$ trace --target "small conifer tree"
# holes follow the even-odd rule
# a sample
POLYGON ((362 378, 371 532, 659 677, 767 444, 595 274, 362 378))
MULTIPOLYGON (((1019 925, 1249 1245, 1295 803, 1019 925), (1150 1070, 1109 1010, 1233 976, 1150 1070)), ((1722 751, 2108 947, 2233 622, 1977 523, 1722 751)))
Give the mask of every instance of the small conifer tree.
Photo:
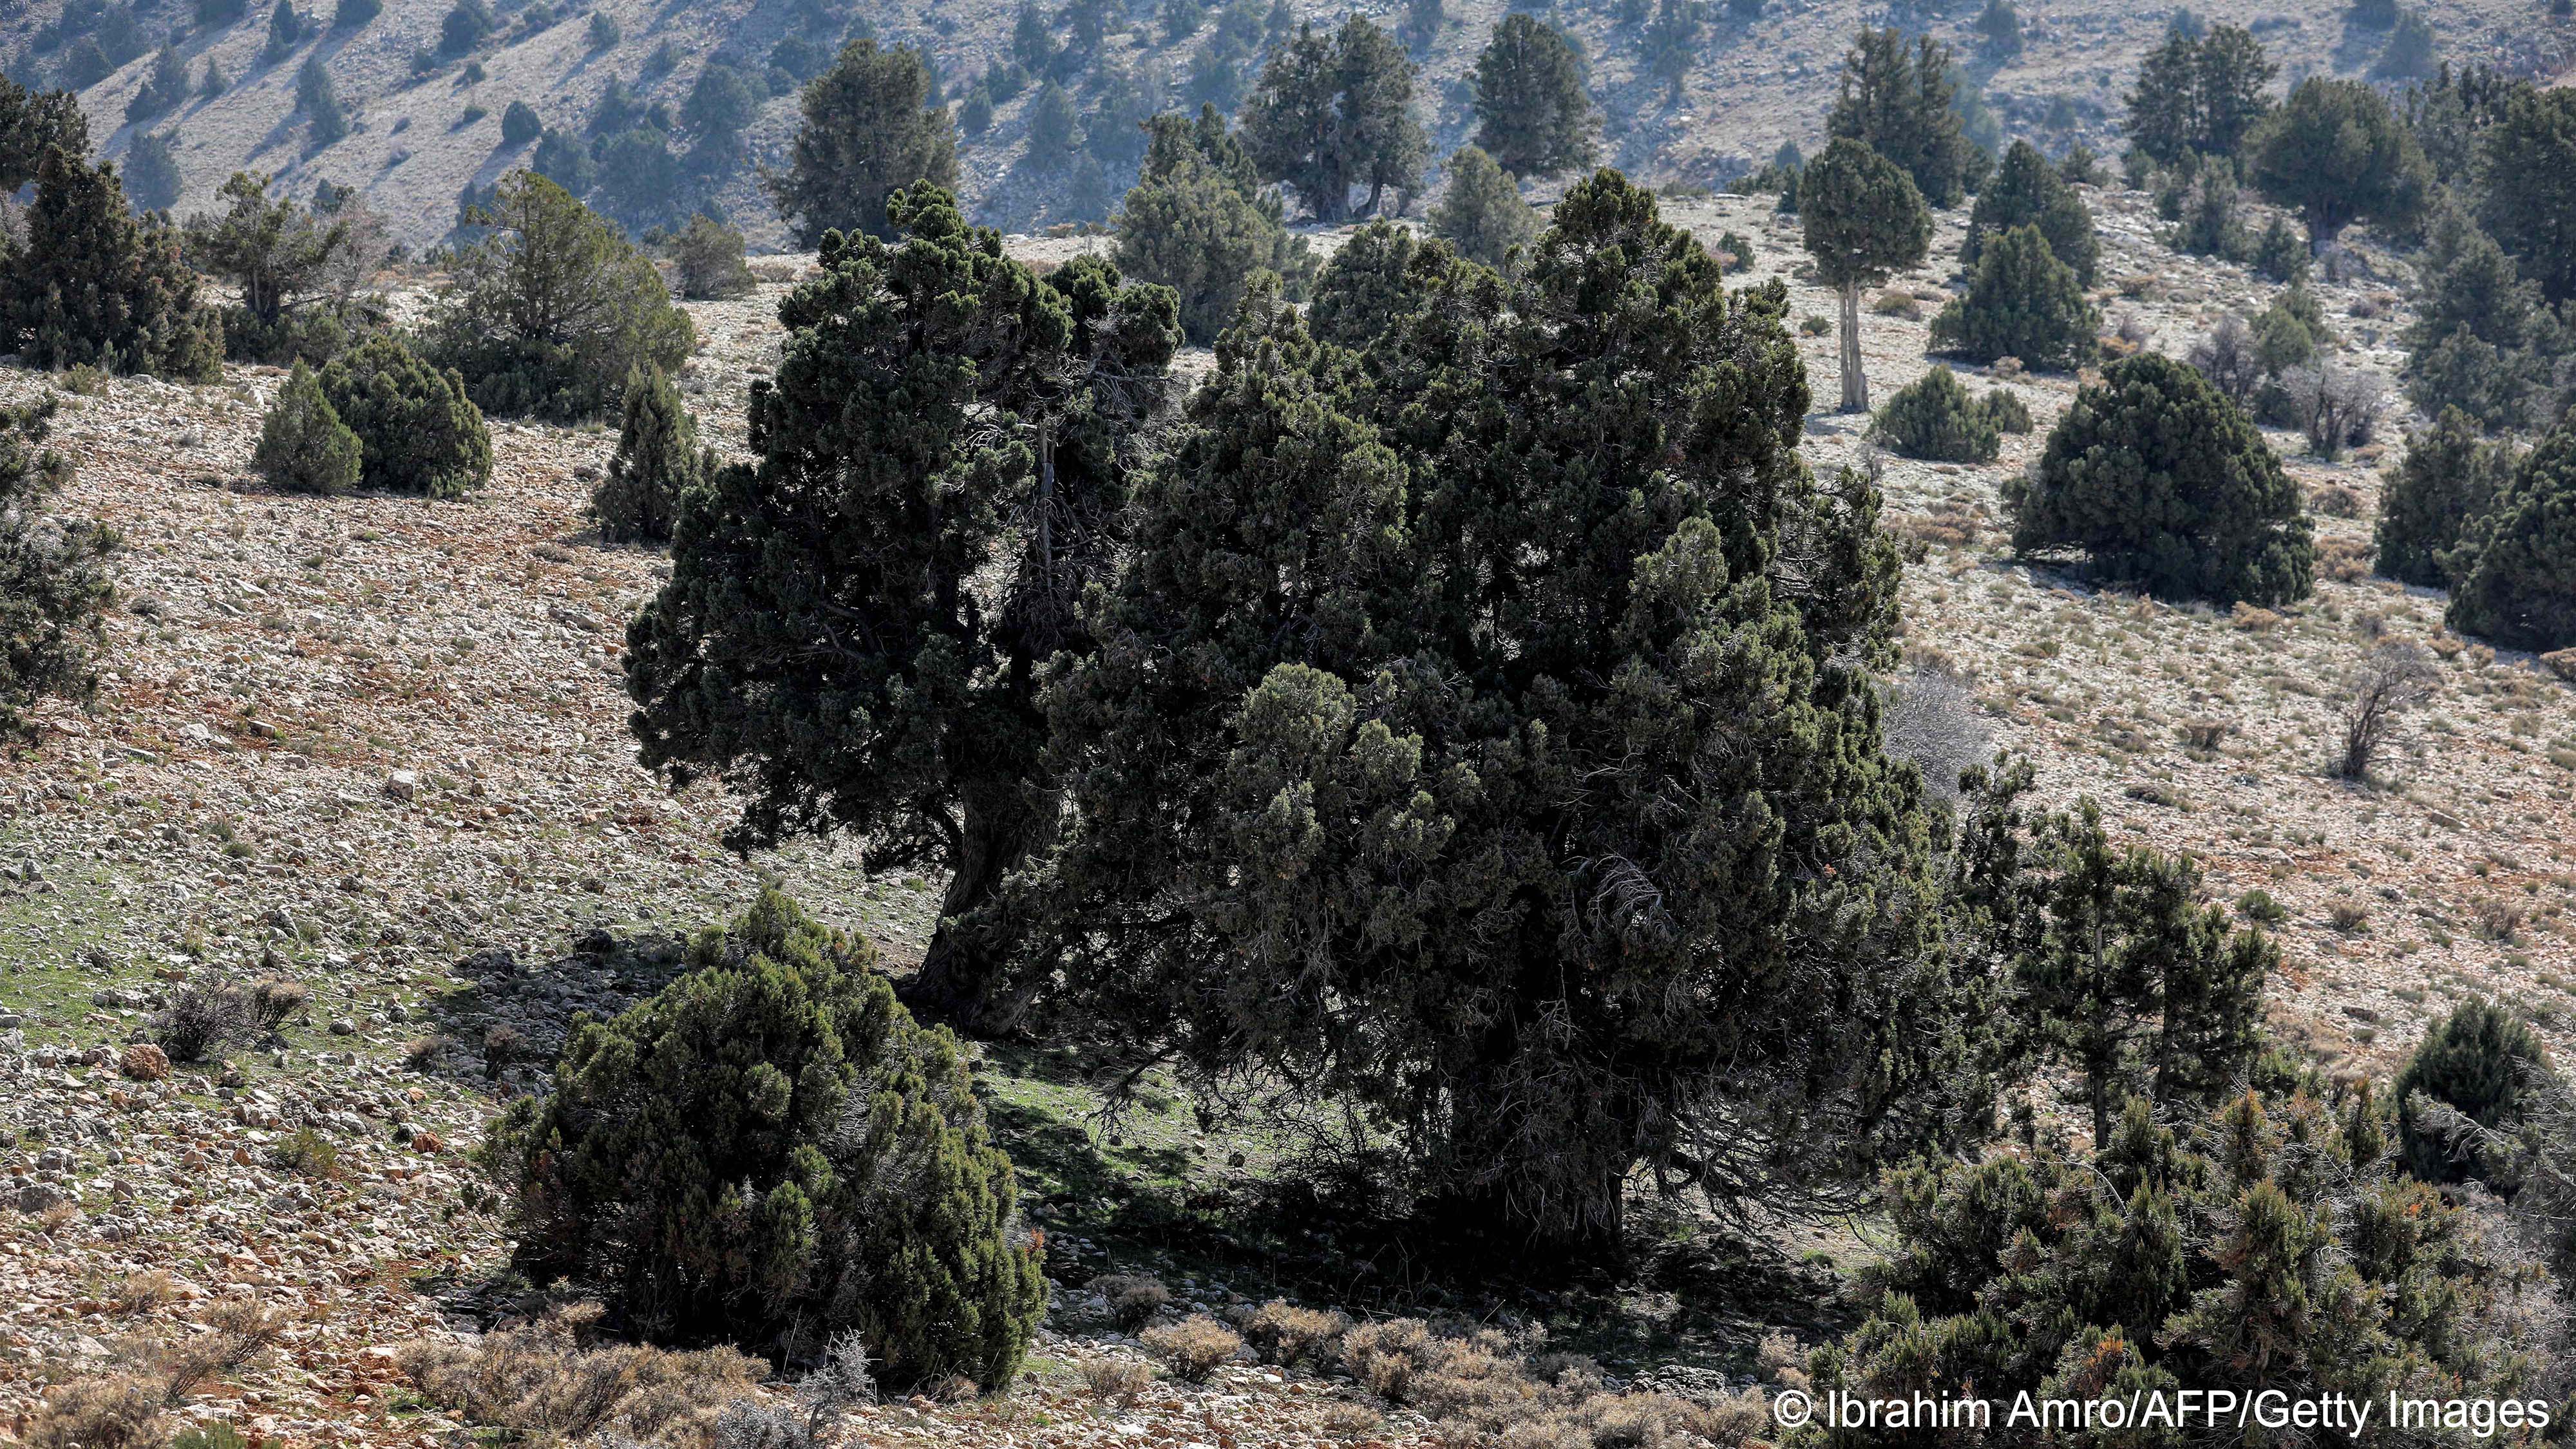
POLYGON ((1962 262, 1974 266, 1980 249, 2003 232, 2021 225, 2037 226, 2055 256, 2073 270, 2080 285, 2091 285, 2099 251, 2090 210, 2036 147, 2025 141, 2016 141, 2006 154, 1995 175, 1979 191, 1961 253, 1962 262))
POLYGON ((740 231, 700 212, 695 214, 672 241, 671 252, 683 296, 695 300, 719 300, 738 296, 752 289, 757 282, 745 260, 745 242, 740 231))
POLYGON ((1999 454, 2000 430, 1991 414, 1971 396, 1951 368, 1936 365, 1919 380, 1898 391, 1877 413, 1870 432, 1875 439, 1902 456, 1925 460, 1970 463, 1990 462, 1999 454))
POLYGON ((1815 259, 1819 280, 1841 292, 1840 366, 1842 412, 1860 412, 1869 407, 1859 336, 1860 288, 1885 281, 1890 274, 1921 262, 1928 249, 1932 221, 1921 195, 1904 171, 1859 140, 1840 136, 1803 171, 1799 185, 1799 204, 1806 248, 1815 259))
POLYGON ((49 507, 71 474, 65 457, 43 446, 57 403, 49 398, 41 404, 0 409, 0 634, 9 644, 0 654, 0 735, 18 736, 28 728, 23 712, 37 697, 48 695, 84 702, 95 692, 97 677, 91 665, 102 635, 101 611, 114 594, 103 563, 114 544, 113 535, 94 522, 59 518, 49 507))
POLYGON ((2448 588, 2454 582, 2445 562, 2472 524, 2488 510, 2510 474, 2511 455, 2505 446, 2484 441, 2474 421, 2456 408, 2446 409, 2432 427, 2409 436, 2403 459, 2388 471, 2375 534, 2377 572, 2419 587, 2448 588))
POLYGON ((275 486, 291 491, 336 495, 356 489, 361 475, 361 440, 342 420, 325 395, 315 374, 299 359, 264 418, 252 466, 275 486))
POLYGON ((625 391, 625 410, 618 444, 591 504, 603 538, 611 542, 641 540, 658 542, 670 539, 681 495, 706 477, 714 465, 713 449, 699 450, 695 421, 670 380, 659 371, 639 371, 628 379, 625 391))
POLYGON ((1497 268, 1504 266, 1512 251, 1534 242, 1540 228, 1537 214, 1522 198, 1514 180, 1483 150, 1469 145, 1452 154, 1447 165, 1447 188, 1429 220, 1434 234, 1452 244, 1463 257, 1497 268))
POLYGON ((104 163, 92 166, 58 149, 47 151, 38 172, 36 199, 28 214, 27 241, 0 258, 0 305, 28 363, 60 369, 83 364, 183 381, 210 381, 220 374, 221 346, 216 316, 200 304, 197 276, 183 256, 179 231, 157 217, 138 219, 130 213, 114 170, 104 163))
POLYGON ((2495 503, 2474 520, 2444 566, 2456 582, 2445 619, 2454 630, 2479 635, 2508 647, 2548 652, 2576 645, 2576 414, 2569 415, 2522 458, 2495 503))
POLYGON ((1512 176, 1542 178, 1590 164, 1598 150, 1592 134, 1597 120, 1586 86, 1581 58, 1563 34, 1527 13, 1512 13, 1497 24, 1472 73, 1473 105, 1479 124, 1474 143, 1512 176))
POLYGON ((2533 1028, 2508 1007, 2480 998, 2471 998, 2430 1029, 2390 1088, 2397 1108, 2400 1143, 2408 1170, 2422 1181, 2457 1182, 2477 1168, 2475 1159, 2458 1157, 2422 1123, 2416 1100, 2418 1093, 2459 1112, 2483 1127, 2507 1126, 2535 1076, 2549 1072, 2548 1052, 2533 1028))
POLYGON ((2074 270, 2056 256, 2037 226, 2018 226, 2007 231, 1984 250, 1966 294, 1948 304, 1932 323, 1932 343, 1980 362, 2010 355, 2036 367, 2073 367, 2091 351, 2099 318, 2078 282, 2074 270))

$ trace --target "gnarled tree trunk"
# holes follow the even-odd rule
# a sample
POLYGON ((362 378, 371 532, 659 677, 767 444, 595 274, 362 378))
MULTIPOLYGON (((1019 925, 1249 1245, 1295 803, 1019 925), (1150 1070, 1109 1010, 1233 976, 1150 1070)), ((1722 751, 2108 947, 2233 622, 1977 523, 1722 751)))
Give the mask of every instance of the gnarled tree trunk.
POLYGON ((1860 286, 1855 282, 1844 285, 1841 295, 1840 348, 1841 395, 1840 410, 1846 413, 1868 411, 1867 383, 1863 370, 1859 333, 1860 286))

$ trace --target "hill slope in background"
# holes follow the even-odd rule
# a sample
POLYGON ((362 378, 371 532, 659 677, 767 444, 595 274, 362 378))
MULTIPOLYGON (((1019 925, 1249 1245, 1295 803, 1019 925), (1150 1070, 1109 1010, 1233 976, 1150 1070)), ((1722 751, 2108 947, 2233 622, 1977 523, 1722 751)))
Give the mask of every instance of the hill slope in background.
MULTIPOLYGON (((732 63, 773 88, 743 135, 743 154, 705 192, 761 246, 784 242, 752 170, 781 156, 796 126, 795 69, 772 67, 780 41, 795 35, 824 52, 855 33, 927 48, 953 95, 1012 52, 1015 0, 868 0, 836 10, 825 0, 599 0, 587 7, 503 0, 488 38, 469 52, 435 59, 452 0, 392 0, 366 24, 337 30, 317 7, 304 42, 272 54, 267 8, 208 27, 176 0, 139 0, 131 9, 89 0, 43 0, 0 23, 0 49, 20 79, 50 85, 82 78, 73 52, 100 34, 116 41, 107 55, 145 48, 80 91, 103 153, 122 157, 141 131, 124 120, 165 36, 176 46, 196 87, 212 59, 229 83, 148 124, 171 138, 183 182, 175 211, 203 210, 235 169, 266 170, 306 196, 325 180, 358 189, 412 247, 433 244, 453 226, 459 195, 532 160, 537 141, 504 142, 501 118, 514 100, 534 106, 547 125, 580 134, 604 92, 620 81, 676 116, 709 63, 732 63), (296 82, 308 58, 321 61, 353 123, 346 137, 316 147, 296 82)), ((1649 74, 1637 0, 1567 0, 1535 9, 1581 42, 1603 114, 1604 159, 1656 184, 1719 185, 1791 142, 1816 149, 1844 46, 1859 24, 1887 19, 1886 7, 1855 0, 1773 0, 1751 21, 1715 5, 1679 96, 1649 74)), ((1899 18, 1955 45, 2004 133, 2116 151, 2115 128, 2129 76, 2171 18, 2167 9, 2095 0, 2026 6, 2021 51, 2000 63, 1980 58, 1976 0, 1933 0, 1899 18)), ((1126 76, 1146 102, 1166 108, 1236 91, 1258 65, 1257 56, 1220 76, 1207 58, 1223 18, 1217 6, 1178 39, 1156 0, 1106 0, 1106 38, 1064 81, 1086 119, 1096 115, 1111 76, 1126 76)), ((1015 230, 1105 217, 1133 170, 1040 173, 1023 161, 1034 83, 996 106, 992 127, 962 144, 962 189, 981 220, 1015 230)), ((2554 76, 2569 67, 2576 31, 2533 0, 2462 0, 2427 8, 2441 57, 2554 76)), ((2310 3, 2294 14, 2251 0, 2192 7, 2201 19, 2251 25, 2291 83, 2307 73, 2366 74, 2388 35, 2351 24, 2339 4, 2310 3)), ((1417 98, 1439 155, 1466 141, 1474 129, 1466 72, 1505 5, 1499 0, 1452 0, 1417 54, 1424 70, 1417 98)), ((1269 36, 1290 16, 1328 24, 1355 9, 1395 28, 1425 5, 1388 0, 1351 7, 1328 0, 1237 0, 1269 36)))

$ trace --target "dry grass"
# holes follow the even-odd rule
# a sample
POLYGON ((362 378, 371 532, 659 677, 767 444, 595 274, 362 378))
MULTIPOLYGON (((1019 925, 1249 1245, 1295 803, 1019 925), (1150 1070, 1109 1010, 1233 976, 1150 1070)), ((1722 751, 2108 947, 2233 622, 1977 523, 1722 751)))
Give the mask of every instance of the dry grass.
POLYGON ((713 1449, 715 1421, 727 1406, 756 1393, 767 1366, 728 1347, 681 1353, 626 1343, 583 1348, 576 1335, 599 1316, 596 1304, 554 1310, 534 1324, 485 1337, 479 1347, 423 1342, 406 1346, 399 1362, 429 1400, 463 1415, 467 1423, 535 1442, 577 1441, 605 1431, 668 1449, 713 1449))
POLYGON ((34 1414, 21 1440, 30 1449, 159 1449, 167 1424, 161 1390, 148 1376, 132 1373, 73 1381, 57 1389, 34 1414))
POLYGON ((1244 1344, 1242 1337, 1213 1317, 1198 1313, 1179 1323, 1148 1328, 1139 1337, 1146 1348, 1167 1360, 1176 1376, 1191 1383, 1203 1382, 1217 1367, 1232 1360, 1244 1344))
POLYGON ((161 1270, 147 1270, 126 1275, 107 1296, 109 1312, 128 1316, 158 1311, 176 1296, 176 1285, 170 1274, 161 1270))

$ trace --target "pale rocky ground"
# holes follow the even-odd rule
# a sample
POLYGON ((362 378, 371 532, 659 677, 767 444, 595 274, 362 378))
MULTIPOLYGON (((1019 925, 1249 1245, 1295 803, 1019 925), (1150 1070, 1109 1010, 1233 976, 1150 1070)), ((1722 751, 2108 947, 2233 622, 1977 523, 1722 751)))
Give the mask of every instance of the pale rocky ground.
MULTIPOLYGON (((204 389, 122 379, 67 403, 55 439, 80 470, 65 505, 123 531, 105 685, 93 710, 46 707, 40 739, 0 763, 0 1125, 0 1432, 50 1384, 108 1371, 128 1341, 189 1334, 215 1299, 244 1296, 310 1314, 275 1352, 185 1406, 297 1443, 433 1443, 453 1430, 410 1398, 389 1352, 408 1339, 467 1330, 459 1300, 507 1256, 462 1155, 530 1069, 483 1061, 484 1030, 506 1024, 549 1047, 572 1009, 614 1010, 669 960, 649 940, 724 917, 774 874, 823 916, 874 934, 898 961, 920 946, 938 882, 865 873, 846 845, 738 860, 718 844, 733 805, 711 785, 672 798, 634 764, 618 667, 622 623, 667 566, 653 551, 601 546, 582 511, 614 433, 497 424, 494 486, 466 502, 277 496, 246 476, 272 369, 235 369, 204 389), (172 981, 202 966, 304 980, 313 1000, 280 1040, 151 1085, 121 1077, 116 1055, 172 981), (299 1124, 337 1144, 340 1174, 314 1182, 274 1164, 271 1150, 299 1124), (173 1301, 119 1312, 118 1283, 167 1272, 173 1301), (581 953, 599 928, 646 947, 581 953)), ((2428 1020, 2473 991, 2509 995, 2567 1046, 2571 955, 2566 915, 2576 700, 2532 660, 2444 636, 2440 597, 2366 575, 2369 520, 2399 419, 2369 448, 2331 466, 2272 436, 2311 493, 2350 489, 2355 516, 2318 519, 2331 568, 2314 598, 2277 616, 2161 606, 2013 561, 2001 537, 2000 482, 2032 457, 2077 379, 2013 378, 2039 425, 1988 468, 1882 460, 1891 524, 1931 539, 1907 572, 1908 649, 1966 672, 1997 744, 2032 755, 2048 802, 2092 794, 2120 832, 2200 856, 2224 899, 2259 885, 2289 908, 2279 1021, 2337 1071, 2387 1071, 2428 1020), (2380 636, 2426 640, 2443 656, 2436 695, 2412 717, 2378 785, 2344 784, 2324 768, 2347 674, 2380 636), (2527 913, 2506 940, 2481 931, 2499 903, 2527 913), (2190 748, 2184 721, 2226 725, 2216 749, 2190 748)), ((1161 1382, 1124 1410, 1082 1391, 1075 1358, 1137 1355, 1079 1290, 1093 1246, 1059 1233, 1057 1318, 1022 1391, 992 1404, 870 1409, 855 1430, 867 1442, 1282 1444, 1417 1439, 1428 1427, 1335 1382, 1244 1366, 1200 1388, 1161 1382)), ((2260 310, 2273 289, 2236 267, 2171 254, 2139 193, 2097 192, 2106 325, 2129 315, 2172 352, 2227 312, 2260 310)), ((682 383, 721 445, 739 447, 743 388, 777 356, 775 302, 804 259, 767 258, 759 295, 692 308, 707 342, 682 383)), ((2356 233, 2357 278, 2317 286, 2349 361, 2394 371, 2406 270, 2356 233)), ((1710 240, 1732 228, 1755 243, 1754 277, 1791 276, 1794 317, 1834 312, 1767 196, 1675 200, 1671 214, 1710 240)), ((1894 284, 1922 299, 1922 317, 1866 316, 1867 361, 1878 400, 1923 372, 1927 320, 1952 283, 1961 216, 1944 216, 1931 264, 1894 284)), ((1807 452, 1819 469, 1866 461, 1862 419, 1816 413, 1807 452)), ((1804 340, 1820 407, 1835 394, 1832 336, 1804 340)), ((34 399, 60 380, 2 369, 0 401, 34 399)), ((1228 1284, 1174 1279, 1181 1302, 1234 1302, 1228 1284)), ((1076 241, 1025 242, 1032 259, 1061 260, 1076 241)))

